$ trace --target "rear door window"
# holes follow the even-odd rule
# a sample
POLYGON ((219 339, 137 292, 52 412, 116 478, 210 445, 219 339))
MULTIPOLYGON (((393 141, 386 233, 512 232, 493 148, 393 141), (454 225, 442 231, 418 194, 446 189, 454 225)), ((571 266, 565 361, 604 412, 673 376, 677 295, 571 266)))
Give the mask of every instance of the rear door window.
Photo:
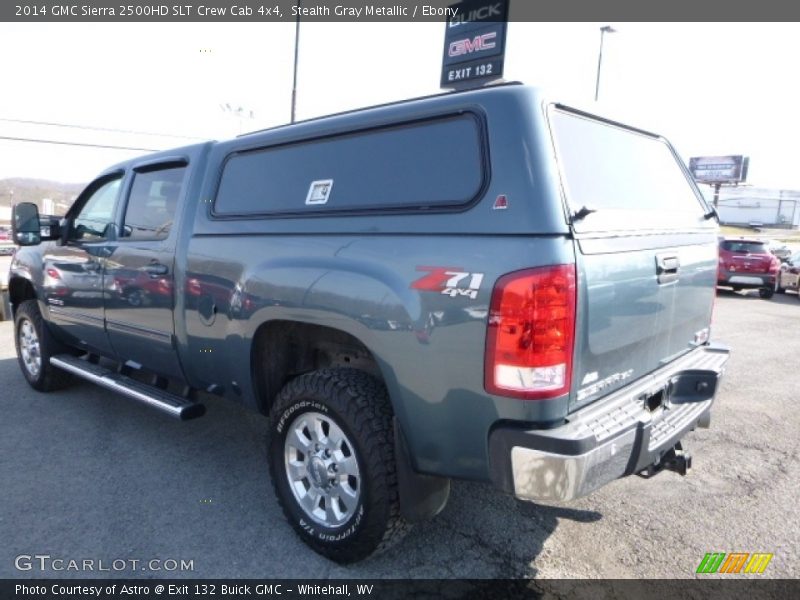
POLYGON ((176 166, 172 165, 165 168, 153 168, 135 174, 126 209, 122 231, 124 239, 140 241, 149 240, 163 240, 167 238, 173 225, 177 205, 186 169, 186 165, 176 166))

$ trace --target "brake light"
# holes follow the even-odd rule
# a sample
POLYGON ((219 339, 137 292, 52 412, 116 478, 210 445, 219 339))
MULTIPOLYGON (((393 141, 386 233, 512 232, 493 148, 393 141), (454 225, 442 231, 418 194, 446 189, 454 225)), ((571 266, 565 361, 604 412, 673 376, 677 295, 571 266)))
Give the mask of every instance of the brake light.
POLYGON ((186 290, 189 295, 196 296, 200 296, 202 292, 202 289, 200 281, 197 278, 191 277, 186 280, 186 290))
POLYGON ((53 279, 59 280, 61 279, 61 275, 60 274, 56 269, 52 268, 46 268, 46 273, 49 277, 53 279))
POLYGON ((576 280, 574 265, 555 265, 510 273, 500 278, 494 288, 490 305, 485 362, 485 388, 489 393, 526 399, 541 399, 557 397, 570 391, 575 320, 576 280))

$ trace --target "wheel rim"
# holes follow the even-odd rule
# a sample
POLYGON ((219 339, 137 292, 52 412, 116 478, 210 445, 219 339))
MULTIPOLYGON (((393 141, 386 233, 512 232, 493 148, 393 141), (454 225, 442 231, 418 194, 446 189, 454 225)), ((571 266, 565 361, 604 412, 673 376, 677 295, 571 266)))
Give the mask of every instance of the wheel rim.
POLYGON ((361 476, 354 446, 342 429, 329 416, 316 412, 307 412, 296 417, 288 429, 284 446, 285 470, 289 486, 298 504, 305 514, 316 523, 330 527, 340 526, 352 517, 358 505, 361 494, 361 476))
POLYGON ((22 361, 29 374, 34 378, 38 377, 41 370, 41 356, 39 339, 34 326, 30 320, 24 319, 21 323, 19 329, 19 344, 22 361))

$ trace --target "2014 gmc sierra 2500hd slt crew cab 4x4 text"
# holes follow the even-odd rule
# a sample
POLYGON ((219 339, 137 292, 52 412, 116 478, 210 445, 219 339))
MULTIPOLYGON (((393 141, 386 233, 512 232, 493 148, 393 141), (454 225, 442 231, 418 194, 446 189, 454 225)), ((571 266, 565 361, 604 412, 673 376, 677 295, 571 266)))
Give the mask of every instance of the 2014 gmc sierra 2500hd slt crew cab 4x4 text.
POLYGON ((40 216, 34 205, 20 204, 14 210, 14 240, 21 246, 12 263, 9 285, 21 371, 35 390, 54 391, 76 375, 185 419, 203 414, 197 391, 222 395, 268 415, 271 429, 268 462, 277 498, 294 529, 312 548, 338 562, 357 561, 397 540, 409 523, 432 517, 445 505, 453 477, 487 481, 520 498, 544 502, 572 500, 625 475, 666 468, 684 472, 690 463, 680 441, 693 428, 706 426, 728 352, 708 342, 717 271, 717 222, 677 155, 662 137, 544 100, 534 88, 504 85, 374 107, 141 157, 112 167, 90 184, 63 218, 40 216))

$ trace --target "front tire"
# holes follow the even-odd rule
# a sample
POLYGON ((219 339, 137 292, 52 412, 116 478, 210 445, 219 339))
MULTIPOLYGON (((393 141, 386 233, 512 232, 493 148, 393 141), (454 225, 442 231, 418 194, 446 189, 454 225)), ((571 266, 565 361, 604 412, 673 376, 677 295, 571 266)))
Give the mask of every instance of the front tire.
POLYGON ((395 462, 391 407, 385 385, 366 373, 351 369, 324 369, 300 376, 288 383, 278 396, 270 413, 269 465, 276 496, 288 521, 304 542, 317 552, 338 563, 352 563, 387 548, 402 537, 408 527, 400 515, 395 462))
POLYGON ((18 359, 23 374, 30 385, 35 389, 42 392, 47 392, 63 388, 72 381, 70 374, 55 367, 50 364, 50 356, 69 351, 53 337, 42 317, 36 300, 26 300, 20 304, 15 313, 15 342, 18 359))

